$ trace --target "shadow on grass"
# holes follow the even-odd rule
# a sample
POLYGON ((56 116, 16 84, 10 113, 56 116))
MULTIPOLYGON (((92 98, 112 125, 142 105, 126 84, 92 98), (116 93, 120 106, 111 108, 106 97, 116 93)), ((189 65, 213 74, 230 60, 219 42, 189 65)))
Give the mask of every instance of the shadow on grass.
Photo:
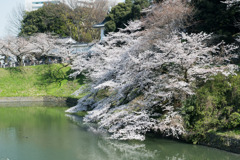
MULTIPOLYGON (((68 76, 67 80, 70 81, 72 81, 77 80, 78 84, 82 85, 85 84, 86 79, 87 80, 85 76, 83 74, 79 74, 76 78, 71 78, 68 76)), ((74 73, 74 71, 70 69, 71 70, 69 70, 65 73, 68 75, 72 75, 70 74, 74 73)))
POLYGON ((47 86, 53 83, 57 83, 60 87, 62 82, 62 81, 66 79, 67 77, 65 73, 61 70, 58 71, 57 67, 55 67, 51 65, 42 65, 37 67, 35 72, 37 76, 37 80, 36 85, 39 86, 47 86))
POLYGON ((55 83, 56 84, 60 87, 64 81, 72 82, 76 79, 78 84, 83 85, 84 83, 85 77, 82 75, 78 75, 75 79, 68 76, 73 72, 70 68, 70 67, 67 68, 63 66, 59 65, 43 65, 38 67, 37 67, 35 72, 36 72, 38 79, 37 77, 37 82, 35 85, 42 87, 46 87, 50 85, 55 83))
POLYGON ((11 75, 18 74, 23 74, 24 72, 24 71, 23 67, 12 67, 8 68, 5 68, 5 70, 7 70, 11 75))

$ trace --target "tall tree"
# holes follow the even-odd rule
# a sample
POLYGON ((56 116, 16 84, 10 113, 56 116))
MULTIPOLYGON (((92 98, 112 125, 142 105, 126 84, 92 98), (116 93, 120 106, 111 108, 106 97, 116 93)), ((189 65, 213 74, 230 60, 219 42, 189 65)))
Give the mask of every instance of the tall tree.
POLYGON ((60 35, 61 36, 68 36, 68 33, 66 29, 66 23, 65 25, 64 15, 69 12, 71 12, 70 8, 64 4, 63 3, 57 4, 47 3, 49 4, 44 4, 44 6, 38 10, 26 13, 26 14, 22 22, 22 24, 21 31, 19 35, 21 36, 26 35, 31 35, 35 33, 53 32, 60 35))
MULTIPOLYGON (((106 15, 107 11, 107 0, 101 0, 93 3, 91 8, 82 6, 78 6, 78 5, 70 7, 67 5, 62 3, 56 4, 49 3, 44 5, 43 7, 35 11, 29 12, 26 15, 23 20, 21 29, 20 36, 27 35, 32 35, 35 33, 47 33, 49 32, 54 33, 62 37, 70 36, 76 40, 80 42, 89 42, 95 39, 99 38, 99 31, 92 28, 93 25, 102 21, 106 15)), ((74 0, 72 0, 73 4, 74 0)))
POLYGON ((7 32, 11 35, 15 35, 14 36, 18 35, 19 31, 20 33, 21 27, 21 23, 25 15, 25 12, 23 4, 20 4, 16 5, 14 9, 12 11, 8 18, 8 24, 6 30, 7 28, 7 32))
POLYGON ((240 14, 237 7, 232 7, 228 9, 227 8, 227 4, 221 3, 226 1, 221 0, 192 0, 192 3, 196 9, 194 17, 194 23, 190 28, 189 32, 199 32, 203 31, 209 33, 213 33, 217 35, 218 35, 220 41, 223 39, 227 41, 230 41, 234 39, 235 34, 240 32, 240 30, 239 29, 235 27, 236 20, 240 15, 240 14))
POLYGON ((105 25, 106 29, 105 33, 111 32, 115 32, 119 30, 119 28, 125 28, 126 24, 131 20, 138 19, 140 18, 140 13, 141 9, 148 7, 150 3, 149 2, 148 0, 126 0, 125 3, 120 3, 114 7, 113 7, 111 11, 106 18, 107 22, 108 21, 105 25))
POLYGON ((15 59, 20 66, 24 65, 24 61, 26 58, 39 60, 43 57, 48 57, 50 56, 59 57, 66 60, 67 59, 71 62, 74 58, 76 55, 72 54, 73 49, 69 47, 69 45, 62 42, 62 40, 55 36, 50 35, 52 34, 39 33, 29 37, 8 37, 4 39, 0 40, 0 54, 15 59))
POLYGON ((35 49, 35 45, 34 45, 29 41, 26 39, 22 37, 9 37, 4 40, 1 40, 0 43, 1 48, 0 51, 3 55, 8 56, 14 58, 16 58, 16 60, 19 64, 21 66, 23 65, 24 57, 33 57, 31 53, 33 52, 31 51, 35 49))

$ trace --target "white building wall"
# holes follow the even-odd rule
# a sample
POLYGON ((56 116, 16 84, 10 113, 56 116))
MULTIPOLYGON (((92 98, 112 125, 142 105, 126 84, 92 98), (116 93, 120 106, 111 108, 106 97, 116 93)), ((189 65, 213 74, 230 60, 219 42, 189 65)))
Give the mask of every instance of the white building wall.
POLYGON ((32 11, 36 10, 40 8, 45 4, 43 3, 57 3, 65 1, 63 0, 25 0, 25 5, 26 11, 32 11))
POLYGON ((109 6, 110 7, 111 6, 112 7, 118 4, 118 3, 122 3, 126 1, 124 0, 108 0, 109 6))
MULTIPOLYGON (((95 2, 95 1, 99 1, 97 0, 78 0, 78 5, 81 6, 87 5, 88 6, 95 2)), ((110 8, 110 5, 112 7, 116 5, 121 2, 125 2, 125 0, 108 0, 108 4, 110 8)))
MULTIPOLYGON (((43 3, 51 3, 66 2, 63 0, 25 0, 25 5, 26 11, 32 11, 36 10, 40 8, 45 4, 43 3)), ((96 0, 78 0, 78 5, 82 6, 86 5, 88 6, 95 1, 98 1, 96 0)), ((108 0, 109 6, 110 7, 112 7, 116 5, 121 2, 125 2, 125 0, 108 0)))

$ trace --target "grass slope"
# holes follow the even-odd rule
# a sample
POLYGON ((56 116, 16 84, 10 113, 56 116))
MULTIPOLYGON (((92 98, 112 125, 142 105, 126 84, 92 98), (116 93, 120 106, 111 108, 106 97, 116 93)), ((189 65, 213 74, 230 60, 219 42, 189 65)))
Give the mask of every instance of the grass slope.
MULTIPOLYGON (((83 77, 81 76, 76 78, 76 80, 69 78, 68 76, 71 72, 70 67, 63 67, 59 64, 52 65, 48 65, 30 66, 26 67, 8 68, 4 69, 0 67, 0 97, 28 97, 45 96, 68 97, 74 97, 70 95, 76 90, 80 88, 83 84, 83 77)), ((77 97, 78 98, 81 96, 77 97)))

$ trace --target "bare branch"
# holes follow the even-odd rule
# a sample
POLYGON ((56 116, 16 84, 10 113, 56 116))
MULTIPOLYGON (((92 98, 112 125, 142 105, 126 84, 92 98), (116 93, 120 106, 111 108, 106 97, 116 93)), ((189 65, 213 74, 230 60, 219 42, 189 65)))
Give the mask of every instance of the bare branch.
POLYGON ((24 5, 22 4, 18 4, 12 11, 10 15, 9 16, 8 25, 6 29, 9 34, 12 35, 17 36, 19 34, 21 27, 21 21, 22 21, 25 14, 25 12, 24 5))

